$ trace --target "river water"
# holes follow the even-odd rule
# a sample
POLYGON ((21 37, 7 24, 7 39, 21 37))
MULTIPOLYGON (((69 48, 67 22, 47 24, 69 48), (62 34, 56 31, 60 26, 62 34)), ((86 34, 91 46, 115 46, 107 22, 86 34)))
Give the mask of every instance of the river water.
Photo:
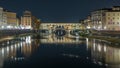
POLYGON ((45 38, 36 38, 32 36, 24 36, 26 37, 21 37, 17 39, 14 39, 9 41, 5 41, 0 43, 0 68, 120 68, 120 48, 113 45, 109 44, 110 43, 102 40, 93 39, 85 38, 87 39, 82 39, 76 38, 72 39, 64 37, 61 37, 49 36, 45 38))

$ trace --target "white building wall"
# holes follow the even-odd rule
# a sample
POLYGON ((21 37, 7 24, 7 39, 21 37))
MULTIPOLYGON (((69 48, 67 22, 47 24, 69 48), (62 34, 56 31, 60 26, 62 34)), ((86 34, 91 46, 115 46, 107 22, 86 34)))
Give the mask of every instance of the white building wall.
POLYGON ((113 31, 119 31, 120 29, 120 12, 116 11, 118 12, 106 12, 106 24, 107 30, 113 30, 111 31, 115 30, 113 31))
POLYGON ((106 10, 97 10, 99 11, 95 11, 91 13, 91 28, 94 29, 99 30, 103 30, 105 25, 105 17, 104 12, 105 14, 106 10))
POLYGON ((7 24, 7 17, 5 13, 4 12, 2 7, 0 7, 0 29, 2 29, 6 28, 7 24))

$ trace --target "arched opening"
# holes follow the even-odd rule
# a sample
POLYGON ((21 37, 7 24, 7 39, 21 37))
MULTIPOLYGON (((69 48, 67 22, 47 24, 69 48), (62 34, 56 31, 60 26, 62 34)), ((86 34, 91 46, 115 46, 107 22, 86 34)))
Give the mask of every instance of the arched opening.
POLYGON ((65 26, 60 25, 56 26, 56 27, 54 32, 56 36, 62 36, 66 35, 66 29, 65 31, 64 27, 65 26))

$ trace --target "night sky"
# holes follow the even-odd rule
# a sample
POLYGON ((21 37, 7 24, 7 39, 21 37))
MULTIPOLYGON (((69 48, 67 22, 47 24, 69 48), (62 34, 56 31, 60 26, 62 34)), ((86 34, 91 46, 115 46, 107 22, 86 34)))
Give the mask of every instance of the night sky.
POLYGON ((120 6, 120 0, 0 0, 0 6, 7 9, 8 10, 15 12, 20 16, 21 16, 24 10, 28 10, 32 12, 33 15, 39 18, 44 22, 77 22, 81 19, 83 19, 87 17, 87 15, 89 15, 91 11, 102 8, 109 8, 113 6, 120 6))

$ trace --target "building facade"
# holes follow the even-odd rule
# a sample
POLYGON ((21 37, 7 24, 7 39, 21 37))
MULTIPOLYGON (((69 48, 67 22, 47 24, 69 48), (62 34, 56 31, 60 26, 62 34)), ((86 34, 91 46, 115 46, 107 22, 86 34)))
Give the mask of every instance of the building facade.
POLYGON ((119 31, 120 29, 120 6, 117 6, 113 7, 111 11, 107 11, 106 14, 106 19, 105 17, 106 21, 106 29, 108 30, 115 31, 119 31))
POLYGON ((11 28, 17 28, 18 23, 17 20, 17 14, 15 12, 5 11, 4 11, 7 17, 7 24, 8 26, 6 27, 11 28))
POLYGON ((106 29, 105 24, 106 26, 105 17, 105 12, 109 10, 111 10, 106 8, 104 9, 100 9, 92 12, 91 15, 91 29, 102 30, 106 29))
POLYGON ((91 28, 97 30, 103 30, 116 31, 120 31, 120 6, 114 6, 111 8, 109 8, 97 10, 92 12, 91 15, 91 28))
POLYGON ((0 29, 5 29, 7 25, 7 18, 6 13, 5 13, 3 8, 1 6, 0 9, 0 29))
POLYGON ((80 29, 81 25, 80 23, 59 23, 55 22, 57 23, 41 23, 40 28, 41 29, 45 29, 54 30, 58 28, 61 28, 62 30, 62 28, 67 30, 80 29))
POLYGON ((84 29, 91 29, 92 25, 91 27, 91 16, 88 16, 87 18, 82 21, 84 22, 81 22, 82 26, 84 26, 84 29))
POLYGON ((23 14, 22 18, 21 16, 21 28, 24 29, 32 29, 32 15, 30 11, 25 11, 23 14))

